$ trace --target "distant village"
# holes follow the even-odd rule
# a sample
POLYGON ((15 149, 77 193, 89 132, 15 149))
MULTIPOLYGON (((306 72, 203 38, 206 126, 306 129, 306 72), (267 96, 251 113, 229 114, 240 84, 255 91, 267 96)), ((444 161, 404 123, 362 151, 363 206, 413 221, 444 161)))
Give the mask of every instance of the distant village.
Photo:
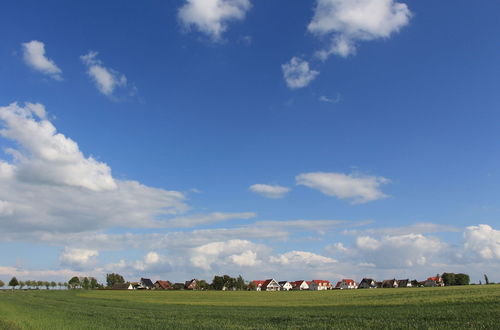
MULTIPOLYGON (((131 290, 211 290, 234 291, 240 290, 257 291, 302 291, 306 290, 313 291, 388 288, 436 287, 459 285, 469 285, 470 279, 468 274, 444 273, 440 275, 432 276, 423 281, 404 279, 387 279, 379 282, 372 278, 364 278, 359 282, 348 278, 338 281, 335 285, 328 280, 322 280, 316 279, 312 280, 280 281, 272 278, 264 280, 254 280, 247 283, 240 274, 236 279, 228 275, 214 276, 212 283, 198 279, 194 279, 181 283, 173 283, 167 280, 158 280, 154 282, 148 278, 141 278, 136 282, 128 282, 119 273, 106 274, 106 284, 100 284, 94 277, 72 277, 67 283, 42 281, 19 281, 14 276, 7 284, 13 289, 17 288, 26 290, 43 288, 48 289, 84 289, 131 290)), ((487 275, 484 274, 485 284, 494 284, 489 282, 487 275)), ((0 289, 6 285, 0 280, 0 289)))
POLYGON ((367 289, 384 288, 438 287, 449 285, 469 285, 469 276, 465 274, 444 273, 443 275, 438 275, 430 277, 423 281, 404 279, 389 279, 381 281, 377 281, 371 278, 363 278, 359 283, 352 279, 343 279, 339 281, 334 285, 328 280, 317 280, 278 281, 272 278, 264 280, 254 280, 248 283, 244 282, 241 276, 237 279, 227 276, 215 276, 213 282, 209 285, 206 281, 202 280, 192 279, 183 283, 174 283, 164 280, 158 280, 154 282, 148 278, 142 278, 137 282, 117 283, 110 287, 113 290, 217 290, 230 291, 243 290, 264 291, 299 291, 308 290, 312 291, 331 290, 367 289))

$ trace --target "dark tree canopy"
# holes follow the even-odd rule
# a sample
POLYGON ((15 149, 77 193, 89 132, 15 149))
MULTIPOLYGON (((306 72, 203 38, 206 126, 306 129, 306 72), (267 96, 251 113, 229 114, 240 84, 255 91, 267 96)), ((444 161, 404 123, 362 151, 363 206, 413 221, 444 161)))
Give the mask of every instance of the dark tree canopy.
POLYGON ((1 279, 0 281, 0 289, 2 286, 3 288, 5 284, 1 279))
POLYGON ((120 284, 125 283, 124 277, 116 273, 112 273, 110 274, 106 274, 106 279, 107 285, 108 287, 112 287, 116 284, 120 284))
POLYGON ((78 277, 75 276, 71 278, 68 282, 69 286, 74 289, 75 288, 79 287, 81 285, 80 280, 78 277))
POLYGON ((14 287, 18 286, 19 284, 19 283, 16 277, 12 277, 12 278, 9 282, 9 286, 14 287))

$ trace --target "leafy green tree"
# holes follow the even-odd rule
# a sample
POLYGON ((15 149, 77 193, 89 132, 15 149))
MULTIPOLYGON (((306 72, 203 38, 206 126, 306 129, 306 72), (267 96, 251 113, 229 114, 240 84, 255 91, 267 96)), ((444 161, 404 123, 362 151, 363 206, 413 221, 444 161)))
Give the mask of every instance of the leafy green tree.
POLYGON ((57 283, 54 281, 52 281, 51 280, 50 285, 53 289, 57 286, 57 283))
POLYGON ((445 285, 446 286, 455 285, 455 274, 453 273, 443 273, 442 276, 443 281, 445 285))
POLYGON ((95 289, 99 287, 99 285, 97 281, 94 277, 91 277, 90 280, 90 289, 95 289))
POLYGON ((68 284, 69 288, 73 289, 77 288, 81 285, 80 280, 77 276, 73 276, 68 282, 68 284))
POLYGON ((38 289, 43 286, 43 281, 36 281, 36 285, 37 289, 38 289))
POLYGON ((197 288, 200 290, 208 290, 210 286, 205 280, 198 280, 197 283, 197 288))
POLYGON ((89 277, 84 277, 83 281, 82 279, 82 284, 81 284, 83 288, 84 289, 88 290, 90 287, 90 282, 88 278, 89 277))
POLYGON ((43 281, 43 286, 45 286, 46 290, 49 290, 50 284, 50 282, 48 281, 43 281))
POLYGON ((254 282, 250 282, 247 287, 247 289, 252 291, 256 289, 256 286, 254 282))
POLYGON ((116 284, 120 284, 125 283, 124 277, 120 275, 115 273, 110 273, 112 274, 106 274, 106 279, 107 285, 108 287, 112 287, 116 284))
POLYGON ((244 280, 242 276, 240 274, 237 279, 236 277, 236 281, 235 286, 237 290, 244 290, 246 289, 246 285, 244 280))
POLYGON ((19 286, 21 290, 26 284, 25 281, 19 281, 19 286))
POLYGON ((455 285, 469 285, 470 281, 470 278, 468 274, 464 274, 460 273, 459 274, 455 274, 455 285))
POLYGON ((215 275, 212 281, 211 286, 214 290, 222 290, 224 286, 224 278, 221 276, 219 276, 215 275))
POLYGON ((15 287, 19 285, 19 283, 16 277, 12 277, 12 279, 10 280, 8 285, 11 286, 12 289, 16 288, 15 287))
POLYGON ((1 279, 0 281, 0 288, 4 287, 5 285, 5 284, 1 279))
POLYGON ((69 287, 69 286, 68 282, 64 282, 63 285, 67 290, 69 287))
POLYGON ((62 290, 62 288, 64 285, 64 283, 62 282, 58 282, 57 284, 60 290, 61 288, 62 290))

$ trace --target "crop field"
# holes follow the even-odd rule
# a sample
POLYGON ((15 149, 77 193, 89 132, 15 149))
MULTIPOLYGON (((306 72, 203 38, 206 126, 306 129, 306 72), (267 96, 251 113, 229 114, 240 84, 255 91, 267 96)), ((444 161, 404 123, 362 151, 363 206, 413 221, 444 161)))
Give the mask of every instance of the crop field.
POLYGON ((476 286, 457 287, 355 290, 350 291, 292 292, 150 291, 110 291, 104 290, 84 291, 80 290, 62 291, 33 290, 29 291, 0 290, 0 329, 219 329, 223 328, 238 329, 328 329, 332 328, 345 329, 373 328, 397 329, 500 329, 500 285, 476 286))

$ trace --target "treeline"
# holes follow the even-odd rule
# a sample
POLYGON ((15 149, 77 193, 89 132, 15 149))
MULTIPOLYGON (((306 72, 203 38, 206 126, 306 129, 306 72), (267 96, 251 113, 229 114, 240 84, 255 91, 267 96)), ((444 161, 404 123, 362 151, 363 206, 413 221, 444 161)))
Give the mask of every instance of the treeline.
MULTIPOLYGON (((29 289, 37 289, 44 288, 48 290, 52 288, 53 289, 57 288, 61 289, 64 288, 68 288, 68 283, 66 282, 45 281, 29 280, 23 281, 19 280, 15 277, 11 277, 13 278, 8 282, 8 286, 10 286, 14 290, 17 286, 20 289, 26 288, 29 289)), ((5 283, 0 280, 0 288, 4 287, 5 283)))

